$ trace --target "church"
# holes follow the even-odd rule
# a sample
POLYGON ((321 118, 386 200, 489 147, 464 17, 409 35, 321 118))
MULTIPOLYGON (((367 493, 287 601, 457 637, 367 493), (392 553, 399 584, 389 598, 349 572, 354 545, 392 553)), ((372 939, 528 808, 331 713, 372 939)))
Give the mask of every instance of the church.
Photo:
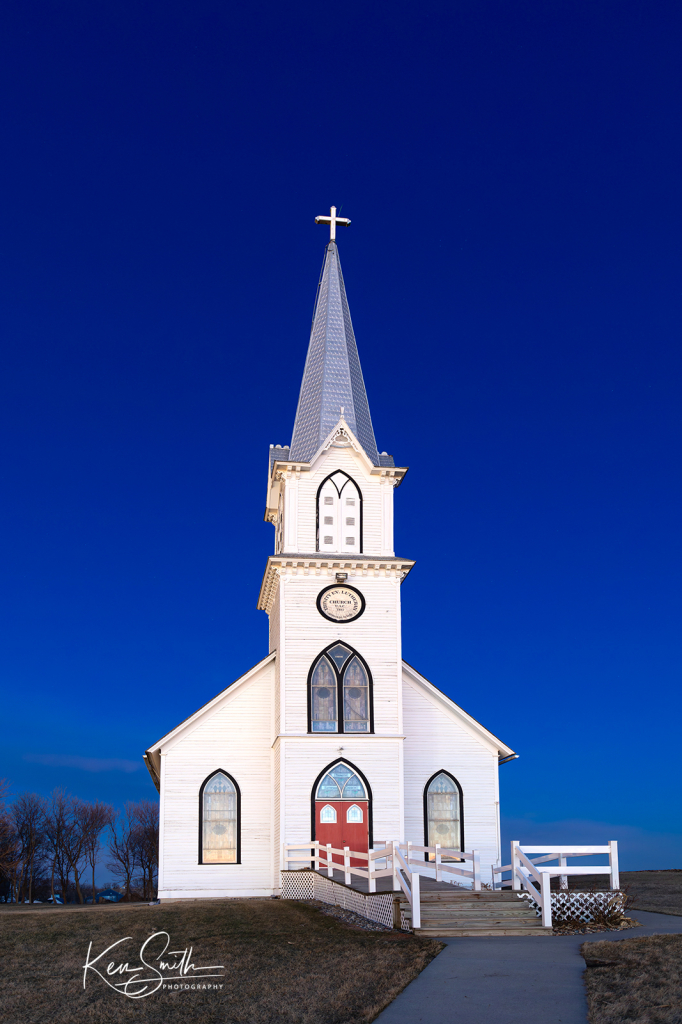
POLYGON ((401 592, 415 563, 394 553, 394 490, 402 485, 408 469, 377 447, 336 241, 337 226, 350 224, 332 209, 329 217, 316 217, 330 232, 317 293, 308 349, 290 446, 270 446, 265 519, 274 526, 274 552, 265 566, 257 605, 269 618, 269 652, 252 668, 147 750, 144 760, 160 795, 159 899, 279 895, 284 844, 318 842, 363 853, 391 840, 480 852, 483 882, 490 882, 490 864, 500 864, 499 765, 516 754, 403 658, 401 634, 401 592))

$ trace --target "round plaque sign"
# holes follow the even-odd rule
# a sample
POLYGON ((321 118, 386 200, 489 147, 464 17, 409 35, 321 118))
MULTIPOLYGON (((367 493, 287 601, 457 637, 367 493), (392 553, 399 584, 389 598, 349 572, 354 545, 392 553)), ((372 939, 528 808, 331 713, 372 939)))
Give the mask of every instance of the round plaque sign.
POLYGON ((323 590, 317 598, 317 606, 320 613, 326 618, 335 622, 349 622, 358 618, 365 610, 365 599, 360 592, 349 586, 335 584, 323 590))

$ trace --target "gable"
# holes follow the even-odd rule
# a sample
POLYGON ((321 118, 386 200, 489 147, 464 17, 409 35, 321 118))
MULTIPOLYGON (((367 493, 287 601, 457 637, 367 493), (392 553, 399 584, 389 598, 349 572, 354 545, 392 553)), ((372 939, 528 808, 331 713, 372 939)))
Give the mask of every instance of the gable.
POLYGON ((274 682, 274 664, 277 652, 272 652, 222 691, 155 743, 145 752, 144 760, 157 789, 159 788, 160 768, 160 755, 168 752, 176 743, 185 738, 225 707, 238 696, 244 694, 251 684, 261 681, 264 675, 270 675, 274 682))
MULTIPOLYGON (((403 661, 403 682, 416 690, 440 711, 458 725, 463 728, 474 738, 492 752, 496 752, 499 758, 503 759, 515 756, 514 751, 499 739, 425 678, 407 662, 403 661)), ((409 730, 409 723, 405 723, 405 728, 409 730)))

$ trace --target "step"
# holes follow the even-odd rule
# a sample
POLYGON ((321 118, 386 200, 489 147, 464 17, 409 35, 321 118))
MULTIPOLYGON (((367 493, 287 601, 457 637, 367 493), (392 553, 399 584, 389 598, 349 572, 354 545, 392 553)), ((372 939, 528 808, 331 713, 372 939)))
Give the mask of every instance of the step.
POLYGON ((433 938, 444 937, 524 936, 543 936, 552 934, 552 928, 535 927, 531 928, 508 927, 456 928, 447 927, 438 929, 426 928, 413 929, 415 935, 433 938))

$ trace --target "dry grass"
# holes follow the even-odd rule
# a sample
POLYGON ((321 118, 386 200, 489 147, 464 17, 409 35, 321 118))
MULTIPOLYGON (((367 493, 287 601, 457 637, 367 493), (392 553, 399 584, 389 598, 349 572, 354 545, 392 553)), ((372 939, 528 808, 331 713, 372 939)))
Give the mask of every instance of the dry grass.
POLYGON ((591 942, 583 944, 582 951, 587 966, 585 974, 590 1024, 680 1024, 682 1020, 682 935, 674 934, 635 938, 618 941, 591 942))
MULTIPOLYGON (((620 872, 621 886, 628 891, 631 898, 628 904, 628 911, 636 909, 682 916, 682 870, 654 871, 620 872)), ((603 890, 608 887, 608 876, 598 875, 569 876, 569 889, 577 891, 603 890)), ((552 888, 558 888, 558 879, 552 879, 552 888)))
POLYGON ((10 908, 0 912, 0 954, 4 979, 0 995, 0 1019, 16 1024, 108 1024, 132 1021, 153 1024, 183 1024, 196 1021, 213 1024, 368 1024, 443 949, 443 944, 399 933, 353 930, 308 906, 290 901, 235 900, 149 907, 99 907, 74 912, 67 908, 52 908, 26 913, 10 908), (161 991, 142 999, 128 999, 91 974, 83 991, 83 967, 91 938, 96 952, 127 935, 134 939, 126 948, 137 951, 151 933, 166 930, 172 938, 171 950, 193 946, 192 960, 198 965, 225 964, 223 991, 161 991))

